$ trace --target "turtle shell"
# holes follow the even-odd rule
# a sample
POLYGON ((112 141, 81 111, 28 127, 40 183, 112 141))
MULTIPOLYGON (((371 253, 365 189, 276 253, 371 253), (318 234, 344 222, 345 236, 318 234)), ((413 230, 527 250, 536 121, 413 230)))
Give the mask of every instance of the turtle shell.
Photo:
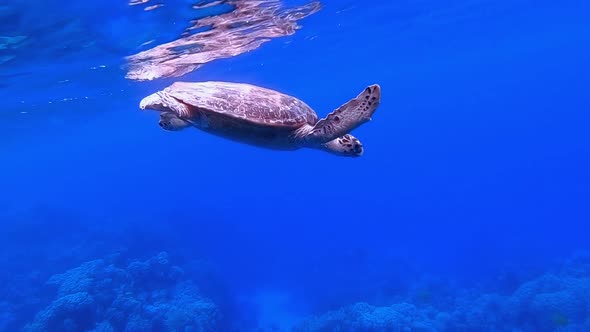
POLYGON ((244 121, 253 125, 296 129, 305 124, 314 125, 318 120, 316 113, 304 102, 296 98, 273 90, 244 83, 220 82, 211 81, 207 82, 176 82, 162 91, 187 105, 197 108, 201 112, 210 112, 230 118, 244 121))

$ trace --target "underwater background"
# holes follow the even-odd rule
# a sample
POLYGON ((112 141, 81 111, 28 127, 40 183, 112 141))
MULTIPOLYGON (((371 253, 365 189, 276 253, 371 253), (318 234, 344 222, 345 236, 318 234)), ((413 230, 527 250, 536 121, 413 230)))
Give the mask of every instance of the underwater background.
POLYGON ((586 1, 478 0, 385 0, 369 2, 346 0, 122 1, 22 1, 0 2, 0 243, 0 331, 590 331, 590 114, 590 3, 586 1), (366 147, 362 158, 345 158, 314 150, 272 151, 233 142, 195 130, 161 131, 156 113, 139 111, 139 100, 177 81, 239 81, 275 89, 306 101, 321 118, 375 82, 381 86, 383 99, 372 120, 352 132, 366 147))

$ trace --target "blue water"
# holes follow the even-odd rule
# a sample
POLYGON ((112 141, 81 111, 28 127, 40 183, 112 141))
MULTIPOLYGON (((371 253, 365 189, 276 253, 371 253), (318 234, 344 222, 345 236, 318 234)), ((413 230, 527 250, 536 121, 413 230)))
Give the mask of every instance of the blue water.
MULTIPOLYGON (((38 1, 0 3, 0 153, 0 331, 590 331, 590 143, 590 92, 590 4, 585 1, 476 0, 362 1, 323 0, 321 10, 297 21, 301 28, 290 35, 274 38, 250 52, 205 63, 202 67, 181 76, 139 81, 126 78, 126 56, 178 39, 196 13, 190 0, 165 1, 163 7, 145 12, 146 4, 38 1), (168 132, 159 129, 157 113, 139 111, 139 100, 179 80, 244 82, 271 88, 304 100, 322 117, 376 82, 382 89, 382 101, 372 120, 352 132, 362 141, 366 151, 361 158, 338 157, 318 150, 272 151, 233 142, 195 130, 168 132)), ((283 9, 307 4, 306 0, 282 1, 283 9)), ((219 15, 228 7, 199 16, 219 15)))

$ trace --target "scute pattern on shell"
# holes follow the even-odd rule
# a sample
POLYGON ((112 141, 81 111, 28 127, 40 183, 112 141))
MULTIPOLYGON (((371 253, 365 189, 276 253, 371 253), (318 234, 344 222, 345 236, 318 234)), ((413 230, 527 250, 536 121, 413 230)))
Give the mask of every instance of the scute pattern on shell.
POLYGON ((305 124, 314 125, 318 120, 316 113, 304 102, 294 97, 269 89, 242 83, 220 82, 208 81, 210 82, 176 82, 162 91, 175 98, 204 112, 212 112, 234 118, 241 119, 256 125, 297 128, 305 124))

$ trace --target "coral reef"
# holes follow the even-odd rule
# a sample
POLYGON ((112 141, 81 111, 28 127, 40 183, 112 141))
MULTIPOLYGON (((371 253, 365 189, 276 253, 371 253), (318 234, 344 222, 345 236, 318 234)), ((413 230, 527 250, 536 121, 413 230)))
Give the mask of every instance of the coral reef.
POLYGON ((167 253, 163 252, 145 261, 133 261, 125 266, 119 262, 117 256, 87 262, 62 274, 51 277, 48 284, 56 288, 56 298, 45 308, 36 314, 34 321, 26 326, 25 331, 122 331, 126 332, 139 331, 217 331, 220 318, 219 310, 212 301, 202 296, 193 283, 183 279, 183 270, 169 262, 167 253))
POLYGON ((26 331, 81 331, 104 332, 153 331, 211 331, 236 332, 289 331, 292 325, 294 332, 339 331, 405 331, 520 332, 545 331, 568 332, 590 331, 590 254, 580 253, 559 265, 544 264, 538 268, 507 269, 506 275, 492 276, 489 281, 477 280, 480 286, 468 289, 462 281, 451 281, 441 276, 425 276, 424 270, 412 272, 407 280, 397 280, 395 273, 401 271, 399 263, 375 265, 374 275, 355 283, 356 278, 332 280, 330 274, 340 263, 335 261, 306 280, 299 274, 297 279, 303 286, 299 289, 281 286, 292 295, 310 285, 332 285, 329 292, 313 292, 314 296, 303 299, 291 296, 277 300, 276 293, 267 293, 263 297, 257 288, 229 287, 211 259, 198 258, 194 245, 183 247, 173 244, 189 242, 182 237, 172 236, 168 228, 141 223, 141 229, 137 225, 118 228, 118 232, 97 230, 78 225, 76 215, 49 212, 42 210, 30 217, 19 219, 0 234, 3 250, 0 256, 0 331, 26 331), (309 309, 321 314, 315 317, 304 317, 309 309), (135 260, 147 253, 157 254, 149 259, 135 260), (335 296, 345 293, 349 285, 357 286, 345 296, 335 296), (171 263, 171 255, 180 266, 171 263), (162 247, 172 254, 159 252, 162 247))
POLYGON ((414 305, 406 303, 401 303, 386 307, 377 307, 364 303, 358 303, 339 310, 328 313, 319 317, 310 319, 303 324, 294 328, 294 332, 322 332, 335 331, 344 332, 367 331, 419 331, 423 332, 436 331, 436 323, 415 307, 414 305))
MULTIPOLYGON (((485 293, 480 290, 456 291, 453 299, 431 299, 430 303, 416 306, 412 304, 402 303, 379 307, 363 303, 359 303, 304 320, 295 328, 293 332, 352 331, 366 332, 389 331, 514 331, 526 332, 541 331, 590 331, 590 254, 579 254, 567 262, 560 271, 546 274, 522 284, 512 294, 504 295, 493 293, 485 293), (442 307, 435 304, 448 303, 442 307)), ((410 298, 424 298, 423 293, 410 298)))

